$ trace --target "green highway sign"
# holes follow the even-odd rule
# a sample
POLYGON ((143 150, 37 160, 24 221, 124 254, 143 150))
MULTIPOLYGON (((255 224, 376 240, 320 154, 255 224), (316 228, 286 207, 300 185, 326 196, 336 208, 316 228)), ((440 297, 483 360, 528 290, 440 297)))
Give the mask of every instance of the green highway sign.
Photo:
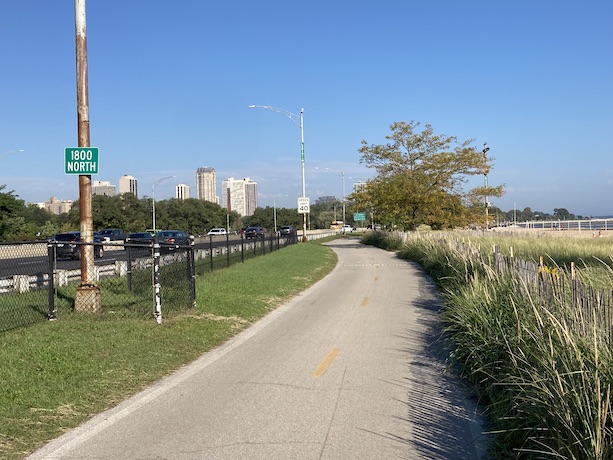
POLYGON ((357 212, 358 213, 354 213, 354 221, 365 221, 366 219, 365 213, 361 213, 357 212))
POLYGON ((98 155, 98 148, 90 147, 73 147, 69 148, 65 148, 65 174, 72 174, 87 175, 96 174, 99 172, 98 155))

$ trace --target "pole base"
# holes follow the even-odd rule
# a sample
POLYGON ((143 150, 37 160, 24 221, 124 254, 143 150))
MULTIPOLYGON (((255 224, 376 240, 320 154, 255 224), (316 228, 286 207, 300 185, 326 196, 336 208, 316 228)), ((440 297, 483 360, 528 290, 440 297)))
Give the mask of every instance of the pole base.
POLYGON ((97 286, 87 285, 79 286, 76 291, 75 306, 75 311, 77 312, 96 313, 102 311, 101 295, 100 290, 97 286))

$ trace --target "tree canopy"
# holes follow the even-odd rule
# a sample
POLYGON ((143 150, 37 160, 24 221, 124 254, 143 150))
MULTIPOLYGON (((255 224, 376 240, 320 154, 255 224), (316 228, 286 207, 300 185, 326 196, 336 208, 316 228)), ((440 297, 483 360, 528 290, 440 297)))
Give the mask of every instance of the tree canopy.
POLYGON ((493 159, 486 156, 486 150, 480 151, 471 145, 473 140, 459 142, 456 137, 434 133, 432 126, 426 123, 420 131, 420 122, 395 122, 390 126, 391 134, 386 137, 388 143, 376 145, 363 140, 359 150, 361 157, 360 161, 376 171, 376 177, 368 182, 367 187, 351 195, 351 199, 364 208, 370 208, 378 216, 377 220, 390 226, 413 230, 424 224, 436 229, 470 225, 484 219, 483 198, 485 191, 490 196, 502 196, 503 186, 489 187, 485 190, 479 188, 466 192, 461 188, 469 176, 489 173, 493 159))

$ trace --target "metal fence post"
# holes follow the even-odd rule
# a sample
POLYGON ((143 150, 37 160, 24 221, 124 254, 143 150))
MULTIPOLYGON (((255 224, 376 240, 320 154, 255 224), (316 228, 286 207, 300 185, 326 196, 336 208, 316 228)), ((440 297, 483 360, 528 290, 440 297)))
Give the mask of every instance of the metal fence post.
POLYGON ((127 287, 129 292, 133 291, 132 290, 132 257, 131 259, 132 253, 132 248, 129 246, 124 246, 125 250, 126 248, 127 258, 126 262, 127 264, 127 273, 126 271, 127 279, 127 287))
POLYGON ((192 302, 192 307, 195 308, 196 306, 196 280, 195 257, 195 246, 194 248, 195 243, 192 238, 191 245, 189 251, 189 262, 190 278, 192 302))
POLYGON ((160 284, 161 277, 160 274, 160 244, 156 242, 153 247, 154 254, 153 261, 153 266, 154 292, 155 304, 154 319, 158 325, 162 323, 161 299, 160 284))
POLYGON ((49 279, 48 286, 48 320, 56 320, 57 316, 55 306, 55 282, 54 284, 55 278, 56 268, 55 259, 56 261, 55 252, 55 244, 51 243, 47 243, 49 267, 48 272, 49 279))
POLYGON ((244 239, 244 233, 241 233, 241 263, 244 263, 245 257, 244 239))
POLYGON ((226 233, 226 245, 227 263, 227 267, 230 267, 230 250, 229 237, 229 233, 226 233))
POLYGON ((210 271, 213 271, 214 267, 213 258, 213 248, 212 235, 210 235, 209 240, 209 253, 210 267, 210 271))

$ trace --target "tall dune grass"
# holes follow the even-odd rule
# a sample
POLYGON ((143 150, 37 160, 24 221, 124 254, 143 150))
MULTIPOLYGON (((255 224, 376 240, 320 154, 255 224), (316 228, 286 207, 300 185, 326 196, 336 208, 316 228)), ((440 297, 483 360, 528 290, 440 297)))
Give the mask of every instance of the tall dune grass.
POLYGON ((461 365, 465 376, 472 384, 479 399, 486 405, 491 421, 491 431, 496 434, 490 457, 499 459, 514 458, 596 459, 601 460, 613 458, 613 425, 611 395, 613 380, 613 356, 599 328, 593 323, 580 324, 581 318, 568 309, 543 301, 525 278, 512 271, 503 273, 494 270, 489 248, 494 245, 505 248, 513 247, 526 258, 538 259, 538 252, 546 251, 551 264, 557 264, 563 272, 575 256, 587 261, 583 267, 610 273, 605 253, 591 252, 587 244, 569 241, 565 246, 560 238, 553 242, 543 240, 499 239, 444 238, 415 235, 405 239, 398 253, 421 264, 437 280, 446 301, 441 315, 448 333, 455 343, 453 356, 461 365))

